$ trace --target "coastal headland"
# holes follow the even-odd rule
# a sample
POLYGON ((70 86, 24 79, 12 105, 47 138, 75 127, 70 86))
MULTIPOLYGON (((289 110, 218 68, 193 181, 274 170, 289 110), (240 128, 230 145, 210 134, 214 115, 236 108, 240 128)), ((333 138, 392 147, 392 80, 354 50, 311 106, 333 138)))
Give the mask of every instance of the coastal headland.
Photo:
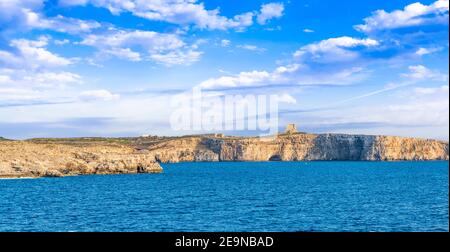
POLYGON ((24 140, 16 140, 0 139, 0 178, 33 177, 53 177, 92 174, 159 173, 163 171, 159 163, 218 161, 304 161, 327 160, 376 161, 425 160, 449 160, 448 142, 438 140, 389 136, 336 134, 315 134, 296 132, 287 132, 276 136, 262 137, 246 137, 226 136, 220 134, 195 135, 175 137, 148 136, 120 138, 40 138, 24 140))

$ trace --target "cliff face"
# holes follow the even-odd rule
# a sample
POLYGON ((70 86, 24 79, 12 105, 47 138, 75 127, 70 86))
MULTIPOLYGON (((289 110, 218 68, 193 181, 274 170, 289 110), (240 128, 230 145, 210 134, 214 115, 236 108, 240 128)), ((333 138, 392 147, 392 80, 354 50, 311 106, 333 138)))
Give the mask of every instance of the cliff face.
POLYGON ((371 161, 384 160, 449 160, 448 143, 434 140, 385 136, 350 135, 338 134, 313 134, 293 133, 280 135, 273 137, 228 137, 205 135, 178 137, 108 138, 53 139, 18 141, 4 140, 0 142, 0 177, 30 177, 93 174, 142 173, 155 173, 163 171, 158 162, 233 161, 290 161, 313 160, 367 160, 371 161))
POLYGON ((53 177, 73 175, 92 174, 108 174, 131 173, 154 173, 161 172, 162 168, 155 162, 154 157, 140 152, 129 146, 99 144, 84 146, 75 146, 63 144, 51 143, 35 143, 24 141, 2 141, 0 144, 0 177, 39 177, 46 176, 53 177))
POLYGON ((158 160, 162 162, 201 161, 282 161, 317 160, 369 160, 373 161, 380 160, 449 160, 448 143, 440 141, 432 140, 386 136, 347 135, 341 134, 306 134, 296 133, 264 138, 220 138, 195 136, 171 140, 149 147, 149 151, 158 160))

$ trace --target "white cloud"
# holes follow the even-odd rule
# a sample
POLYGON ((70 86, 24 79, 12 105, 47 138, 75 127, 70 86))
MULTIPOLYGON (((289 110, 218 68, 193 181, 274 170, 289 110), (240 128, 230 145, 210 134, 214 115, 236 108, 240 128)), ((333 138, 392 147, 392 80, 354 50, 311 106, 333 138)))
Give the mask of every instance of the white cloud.
POLYGON ((410 80, 406 82, 387 85, 385 89, 375 91, 344 100, 347 104, 342 104, 342 102, 334 102, 334 99, 326 100, 318 99, 317 107, 309 107, 309 112, 305 112, 293 114, 289 121, 301 119, 311 126, 305 126, 314 129, 322 129, 321 131, 342 133, 359 134, 392 135, 412 137, 422 137, 431 138, 448 139, 449 106, 448 91, 448 85, 430 87, 412 88, 410 80), (396 87, 402 87, 402 90, 393 91, 396 87), (325 111, 319 108, 327 108, 325 111))
POLYGON ((137 52, 133 51, 129 48, 114 48, 112 49, 106 49, 101 52, 103 52, 117 57, 121 59, 124 59, 132 61, 141 61, 141 55, 137 52))
POLYGON ((415 66, 410 66, 407 68, 411 71, 409 73, 405 73, 401 76, 416 80, 425 80, 423 79, 429 80, 444 81, 448 80, 448 75, 443 74, 437 71, 434 71, 429 69, 422 65, 413 65, 415 66))
POLYGON ((261 8, 260 12, 257 16, 257 22, 262 25, 266 24, 268 21, 274 18, 278 18, 282 17, 284 9, 284 4, 282 3, 269 3, 261 6, 261 8))
POLYGON ((296 104, 297 102, 297 100, 295 98, 288 94, 284 93, 284 94, 278 96, 278 101, 281 102, 291 104, 296 104))
POLYGON ((167 53, 157 53, 150 55, 150 58, 158 63, 169 66, 174 65, 190 65, 195 62, 198 61, 202 53, 197 51, 189 50, 185 52, 183 51, 177 50, 175 51, 171 51, 167 53))
POLYGON ((422 87, 420 87, 414 88, 414 94, 419 95, 431 95, 441 93, 448 94, 449 90, 449 86, 447 85, 442 85, 444 86, 434 88, 422 87))
POLYGON ((223 47, 228 47, 231 43, 231 41, 226 39, 224 39, 220 41, 222 42, 219 44, 223 47))
POLYGON ((84 91, 80 94, 80 98, 83 100, 89 100, 87 101, 95 100, 99 100, 108 101, 115 100, 120 98, 120 95, 111 93, 110 91, 102 89, 98 90, 92 90, 84 91))
MULTIPOLYGON (((255 14, 254 10, 230 17, 222 16, 218 8, 214 9, 206 9, 204 4, 195 0, 154 0, 150 1, 132 0, 123 1, 111 0, 60 0, 61 6, 85 5, 90 3, 95 6, 106 8, 113 14, 118 15, 122 12, 129 12, 136 16, 152 20, 163 21, 180 25, 193 25, 198 28, 212 30, 220 30, 235 29, 240 32, 247 27, 253 25, 253 21, 255 14)), ((260 12, 257 17, 257 21, 262 24, 273 18, 281 17, 284 7, 282 3, 270 3, 262 6, 260 12)))
POLYGON ((41 94, 38 92, 30 89, 24 88, 13 87, 3 88, 0 85, 0 100, 1 102, 12 101, 20 101, 37 99, 41 97, 41 94))
POLYGON ((266 49, 264 48, 259 47, 255 45, 243 44, 245 45, 237 45, 237 47, 243 49, 251 51, 260 52, 260 53, 266 51, 266 49))
POLYGON ((103 47, 118 48, 124 46, 141 46, 147 50, 152 51, 156 51, 176 49, 181 47, 185 45, 183 41, 175 34, 169 34, 159 33, 151 31, 142 31, 136 30, 132 31, 118 30, 111 30, 107 33, 103 34, 91 34, 85 37, 83 41, 80 44, 98 47, 103 47))
POLYGON ((252 71, 250 72, 242 72, 236 76, 224 76, 217 78, 212 78, 205 81, 200 84, 201 88, 209 89, 220 88, 229 88, 234 87, 249 86, 263 82, 267 81, 268 83, 272 77, 271 73, 264 71, 252 71))
POLYGON ((11 76, 5 75, 0 74, 0 84, 6 84, 11 82, 12 81, 10 77, 11 76))
POLYGON ((21 81, 28 83, 40 84, 39 85, 40 87, 44 86, 48 86, 51 87, 57 85, 64 85, 70 83, 81 83, 81 79, 82 79, 80 75, 69 72, 41 72, 34 74, 24 75, 21 81))
POLYGON ((280 66, 272 71, 255 71, 242 72, 236 75, 229 75, 208 79, 200 83, 199 87, 206 89, 222 89, 248 87, 256 87, 270 85, 277 85, 281 84, 290 85, 314 85, 318 84, 343 85, 357 81, 364 76, 363 69, 358 67, 330 71, 325 74, 321 72, 316 72, 312 71, 303 65, 297 64, 289 64, 291 65, 280 66))
POLYGON ((101 68, 104 67, 103 65, 98 63, 97 61, 96 63, 96 60, 92 58, 86 58, 85 60, 87 63, 88 64, 92 66, 101 68))
POLYGON ((66 17, 59 15, 55 17, 37 17, 36 19, 32 15, 34 14, 29 13, 28 20, 27 24, 32 28, 41 29, 47 29, 69 34, 86 33, 90 32, 93 30, 101 27, 101 24, 95 21, 89 21, 66 17))
POLYGON ((57 45, 63 45, 71 43, 69 42, 71 41, 67 39, 63 39, 61 40, 54 40, 53 43, 57 45))
MULTIPOLYGON (((420 125, 443 126, 448 128, 449 118, 449 112, 448 85, 444 85, 439 87, 417 87, 409 91, 410 95, 399 97, 394 101, 385 105, 382 109, 378 110, 382 112, 374 112, 373 116, 377 121, 381 121, 408 126, 409 125, 420 125)), ((427 133, 429 134, 444 133, 448 134, 448 130, 443 132, 427 133)), ((370 117, 369 114, 364 116, 370 117)))
POLYGON ((377 10, 371 16, 364 19, 364 24, 356 25, 354 29, 367 33, 373 32, 379 30, 393 29, 413 26, 433 24, 448 24, 448 18, 449 0, 439 0, 429 5, 424 5, 418 2, 408 5, 402 10, 396 10, 391 12, 387 12, 384 10, 377 10))
POLYGON ((45 29, 66 33, 75 34, 84 32, 88 32, 101 27, 101 24, 95 21, 90 21, 67 17, 60 15, 52 17, 48 17, 42 14, 41 12, 44 5, 42 0, 4 0, 0 2, 0 23, 3 27, 4 31, 13 30, 45 29))
POLYGON ((53 102, 57 102, 60 97, 64 96, 64 91, 72 84, 77 84, 82 83, 82 77, 74 73, 63 71, 58 71, 54 72, 42 69, 35 71, 28 69, 14 69, 0 68, 0 103, 12 103, 25 101, 36 102, 48 101, 53 102))
POLYGON ((210 41, 207 39, 197 39, 195 42, 190 45, 190 48, 194 49, 198 49, 201 45, 206 44, 210 41))
POLYGON ((29 69, 14 69, 0 68, 0 84, 8 84, 8 86, 35 87, 50 87, 63 86, 67 84, 73 84, 82 83, 82 77, 77 74, 65 71, 51 71, 44 69, 39 69, 38 71, 34 71, 29 69))
MULTIPOLYGON (((211 78, 200 83, 200 87, 207 89, 224 89, 246 87, 255 87, 276 85, 280 84, 287 85, 316 85, 320 84, 333 85, 345 85, 360 81, 367 76, 368 72, 363 67, 358 64, 354 64, 354 60, 360 58, 360 51, 370 47, 378 46, 379 42, 370 38, 362 39, 347 37, 339 37, 337 38, 332 38, 309 44, 302 47, 293 54, 293 58, 272 71, 250 71, 242 72, 236 75, 227 75, 215 78, 211 78), (347 61, 346 64, 335 64, 347 61)), ((237 47, 243 49, 257 51, 262 49, 253 45, 239 45, 237 47)))
POLYGON ((357 47, 371 47, 379 45, 379 42, 373 39, 368 38, 364 39, 353 38, 346 36, 342 37, 332 38, 320 41, 320 42, 309 44, 302 47, 294 53, 294 57, 301 59, 306 60, 321 62, 332 62, 347 61, 356 59, 359 55, 356 50, 348 50, 357 47))
POLYGON ((64 7, 71 6, 82 5, 86 5, 90 0, 59 0, 59 4, 62 6, 66 6, 64 7))
POLYGON ((0 83, 3 89, 0 100, 3 102, 23 100, 39 99, 46 96, 51 97, 50 93, 65 87, 70 84, 82 83, 82 77, 77 74, 61 70, 59 69, 75 63, 75 59, 68 59, 51 52, 46 48, 50 41, 50 37, 42 36, 35 40, 21 39, 15 39, 10 42, 10 51, 0 51, 0 83))
POLYGON ((351 126, 345 130, 339 130, 341 133, 346 132, 350 133, 373 134, 397 135, 411 137, 418 137, 448 139, 449 106, 448 93, 438 93, 431 95, 425 95, 413 97, 405 97, 392 102, 377 103, 377 105, 372 105, 354 106, 348 109, 339 110, 334 114, 334 118, 329 119, 324 122, 325 125, 335 122, 340 123, 344 123, 373 122, 379 126, 363 129, 358 129, 351 126))
POLYGON ((420 56, 421 56, 434 53, 435 52, 442 50, 442 48, 424 48, 422 47, 418 49, 417 50, 415 53, 416 54, 420 56))
POLYGON ((281 31, 282 29, 282 27, 278 25, 279 26, 271 27, 264 28, 264 30, 269 31, 281 31))
POLYGON ((302 32, 307 33, 313 33, 314 31, 314 30, 306 28, 302 30, 304 31, 302 32))
POLYGON ((91 46, 98 48, 101 53, 132 61, 151 60, 168 65, 187 65, 191 64, 199 59, 202 53, 191 48, 198 48, 198 44, 203 43, 198 41, 190 47, 181 40, 177 34, 171 34, 159 33, 151 31, 138 31, 140 30, 129 31, 113 29, 104 34, 93 34, 86 36, 79 44, 91 46))
POLYGON ((245 28, 249 27, 249 26, 253 25, 253 21, 254 13, 252 12, 248 12, 243 14, 237 15, 233 18, 234 23, 232 23, 231 27, 236 29, 236 30, 241 32, 245 30, 245 28))
POLYGON ((45 47, 48 43, 49 37, 42 36, 37 40, 18 39, 10 41, 10 46, 15 48, 17 52, 14 54, 10 52, 6 51, 0 51, 0 63, 7 66, 15 68, 29 68, 33 69, 42 68, 55 67, 66 66, 72 64, 73 60, 62 57, 47 50, 45 47))
POLYGON ((4 0, 0 1, 0 24, 5 23, 12 23, 10 22, 18 23, 15 21, 23 21, 24 17, 22 11, 23 10, 39 9, 43 7, 43 1, 41 0, 4 0))

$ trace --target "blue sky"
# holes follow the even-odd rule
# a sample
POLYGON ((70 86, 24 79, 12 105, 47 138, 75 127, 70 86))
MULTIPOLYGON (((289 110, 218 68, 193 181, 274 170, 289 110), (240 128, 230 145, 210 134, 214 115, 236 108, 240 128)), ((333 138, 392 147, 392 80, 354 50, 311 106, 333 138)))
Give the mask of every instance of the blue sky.
MULTIPOLYGON (((280 107, 280 126, 293 121, 302 131, 412 136, 448 140, 449 120, 448 55, 448 1, 300 1, 259 1, 134 0, 0 0, 0 136, 12 138, 96 136, 132 136, 144 134, 179 135, 190 133, 171 130, 169 125, 170 101, 174 94, 199 86, 209 91, 224 94, 277 94, 287 99, 280 107)), ((248 132, 232 132, 238 134, 251 134, 248 132)))

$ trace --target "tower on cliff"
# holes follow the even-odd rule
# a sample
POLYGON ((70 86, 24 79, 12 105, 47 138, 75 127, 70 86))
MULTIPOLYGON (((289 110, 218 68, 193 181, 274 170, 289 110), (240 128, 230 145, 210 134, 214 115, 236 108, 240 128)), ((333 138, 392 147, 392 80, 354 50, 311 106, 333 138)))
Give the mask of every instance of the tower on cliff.
POLYGON ((287 124, 285 131, 286 134, 292 134, 297 133, 297 129, 295 124, 291 123, 289 124, 287 124))

